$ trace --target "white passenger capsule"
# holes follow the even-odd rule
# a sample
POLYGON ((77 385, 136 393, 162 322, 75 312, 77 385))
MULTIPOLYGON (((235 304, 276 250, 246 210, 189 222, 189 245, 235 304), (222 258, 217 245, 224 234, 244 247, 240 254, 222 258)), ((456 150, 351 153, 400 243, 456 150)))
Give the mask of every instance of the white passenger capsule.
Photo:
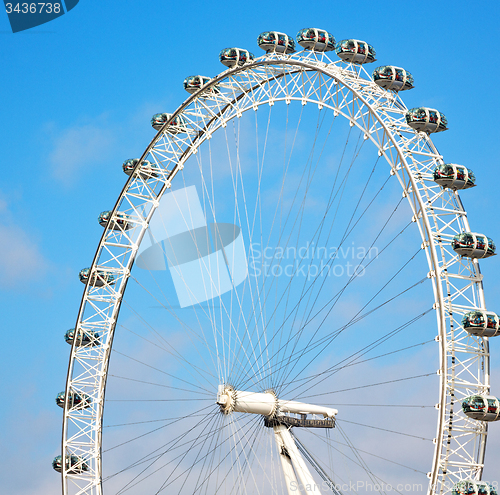
POLYGON ((456 190, 467 189, 475 186, 476 178, 472 170, 460 165, 450 163, 448 164, 441 164, 436 167, 433 174, 433 178, 435 182, 443 187, 447 187, 456 190))
MULTIPOLYGON (((211 80, 211 78, 204 76, 198 75, 190 76, 186 77, 183 83, 184 89, 191 94, 195 93, 209 84, 211 80)), ((209 94, 216 94, 221 93, 217 85, 215 85, 205 90, 209 94)))
MULTIPOLYGON (((140 166, 139 171, 140 169, 139 175, 141 178, 146 179, 153 177, 157 177, 159 172, 159 168, 157 165, 146 160, 144 160, 140 166)), ((125 160, 122 166, 124 173, 129 176, 131 175, 138 164, 140 160, 136 158, 125 160)))
POLYGON ((232 67, 241 66, 250 61, 254 59, 254 55, 246 49, 234 48, 226 48, 221 51, 219 55, 219 59, 222 64, 228 67, 232 67))
POLYGON ((492 239, 480 234, 469 232, 464 232, 453 237, 451 245, 454 251, 461 256, 467 257, 472 259, 485 258, 495 255, 496 247, 492 239))
POLYGON ((343 61, 358 64, 370 63, 375 61, 376 52, 371 45, 363 41, 351 39, 348 39, 337 42, 335 49, 337 54, 343 61))
MULTIPOLYGON (((76 392, 70 389, 68 401, 68 405, 69 409, 82 409, 90 407, 91 403, 91 398, 87 394, 76 392)), ((57 395, 55 400, 57 405, 63 409, 65 405, 65 391, 62 391, 57 395)))
POLYGON ((116 212, 114 219, 110 223, 112 211, 104 211, 99 214, 98 219, 99 224, 103 227, 109 226, 110 230, 130 230, 133 226, 129 221, 131 217, 121 212, 116 212))
POLYGON ((79 273, 79 278, 82 283, 87 284, 87 280, 90 285, 96 287, 102 287, 106 285, 113 285, 115 282, 115 276, 110 272, 99 270, 95 271, 91 276, 90 272, 90 268, 84 268, 79 273))
POLYGON ((488 312, 476 310, 465 313, 462 320, 462 326, 467 332, 473 335, 483 337, 492 337, 500 335, 500 320, 498 315, 492 312, 488 312))
MULTIPOLYGON (((65 456, 65 469, 67 473, 74 474, 80 474, 89 470, 89 466, 83 459, 75 455, 65 456)), ((62 456, 58 455, 52 462, 52 466, 54 470, 58 472, 62 472, 62 456)))
POLYGON ((296 37, 297 43, 305 49, 321 52, 330 51, 334 50, 336 42, 334 36, 330 33, 324 30, 315 28, 304 28, 298 32, 296 37))
POLYGON ((473 395, 465 398, 462 402, 462 410, 467 416, 473 419, 483 421, 496 421, 500 419, 500 403, 499 399, 493 396, 473 395))
POLYGON ((152 127, 157 131, 161 130, 166 122, 170 121, 166 129, 168 133, 175 134, 180 133, 187 132, 187 128, 186 125, 185 120, 180 114, 172 119, 172 114, 166 113, 158 113, 152 116, 151 123, 152 127))
POLYGON ((289 54, 295 52, 295 40, 291 37, 286 34, 275 31, 268 31, 260 34, 257 40, 258 46, 262 49, 266 51, 266 53, 272 53, 272 52, 289 54))
MULTIPOLYGON (((99 334, 91 330, 87 330, 79 329, 76 333, 76 340, 75 345, 76 347, 87 346, 95 346, 100 345, 100 341, 99 334)), ((66 342, 71 345, 75 339, 75 329, 71 328, 66 332, 64 337, 66 342)))
POLYGON ((372 77, 375 83, 381 87, 388 90, 399 91, 408 90, 413 88, 414 79, 412 75, 408 72, 405 69, 393 66, 382 66, 375 69, 372 74, 372 77))
POLYGON ((434 109, 423 107, 419 107, 408 110, 406 114, 406 121, 409 126, 418 132, 422 132, 431 133, 444 131, 448 129, 446 116, 440 112, 434 109))

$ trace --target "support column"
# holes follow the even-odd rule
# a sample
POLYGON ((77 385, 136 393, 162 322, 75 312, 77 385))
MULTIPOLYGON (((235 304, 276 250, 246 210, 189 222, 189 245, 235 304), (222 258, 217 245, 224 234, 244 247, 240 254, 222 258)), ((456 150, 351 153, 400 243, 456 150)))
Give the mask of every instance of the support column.
POLYGON ((315 489, 316 482, 312 477, 309 470, 296 445, 288 429, 285 425, 278 425, 273 427, 277 444, 282 462, 288 493, 290 495, 297 495, 297 493, 304 493, 308 495, 314 495, 318 492, 315 489), (297 476, 300 481, 297 484, 297 476), (299 483, 301 490, 298 490, 299 483))

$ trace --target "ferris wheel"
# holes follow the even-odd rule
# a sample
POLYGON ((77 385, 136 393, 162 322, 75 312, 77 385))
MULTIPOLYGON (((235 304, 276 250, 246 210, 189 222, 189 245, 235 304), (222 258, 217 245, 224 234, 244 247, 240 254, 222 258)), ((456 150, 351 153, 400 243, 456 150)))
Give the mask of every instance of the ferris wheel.
POLYGON ((183 80, 189 96, 173 113, 157 113, 150 122, 157 132, 141 156, 123 162, 128 179, 112 210, 101 212, 98 221, 105 228, 91 266, 78 274, 85 287, 76 326, 65 334, 71 350, 66 387, 55 400, 64 409, 62 452, 52 464, 62 475, 63 494, 140 493, 283 493, 419 491, 421 485, 430 494, 496 494, 496 487, 482 481, 488 422, 500 419, 500 401, 490 394, 488 338, 500 334, 500 318, 486 306, 478 260, 496 254, 492 239, 471 229, 458 192, 476 186, 473 172, 465 166, 446 162, 428 135, 448 129, 442 112, 426 107, 407 109, 399 94, 414 87, 413 75, 401 67, 382 65, 369 74, 364 66, 377 60, 374 47, 361 40, 336 41, 328 31, 308 27, 297 34, 298 52, 293 37, 277 32, 262 32, 257 41, 266 54, 256 59, 247 49, 227 48, 218 57, 227 68, 214 78, 196 75, 183 80))

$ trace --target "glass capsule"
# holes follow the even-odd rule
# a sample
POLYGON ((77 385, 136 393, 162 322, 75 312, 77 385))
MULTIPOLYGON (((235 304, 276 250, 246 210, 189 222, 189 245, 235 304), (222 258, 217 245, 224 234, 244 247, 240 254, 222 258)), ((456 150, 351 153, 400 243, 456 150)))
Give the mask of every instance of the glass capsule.
MULTIPOLYGON (((210 84, 211 78, 198 75, 190 76, 186 77, 183 83, 184 89, 191 94, 195 93, 206 86, 209 82, 210 84)), ((215 94, 220 93, 219 86, 215 85, 207 89, 203 94, 215 94)))
POLYGON ((471 311, 464 314, 462 321, 463 328, 470 334, 483 337, 493 337, 500 334, 500 317, 494 313, 482 311, 471 311))
POLYGON ((305 49, 322 52, 334 50, 336 42, 334 36, 330 33, 324 30, 315 28, 304 28, 297 33, 296 39, 298 44, 305 49))
POLYGON ((258 46, 264 50, 268 53, 272 53, 272 52, 289 54, 295 52, 295 40, 291 37, 284 33, 273 31, 265 32, 260 34, 257 40, 258 46))
POLYGON ((465 398, 462 402, 462 409, 465 414, 472 419, 491 422, 492 421, 496 421, 500 419, 500 402, 497 397, 478 395, 473 395, 465 398))
POLYGON ((418 132, 424 132, 428 133, 441 132, 447 130, 447 120, 444 114, 434 109, 423 107, 409 109, 406 115, 406 121, 409 126, 418 132))
POLYGON ((412 75, 408 72, 405 69, 393 66, 382 66, 377 68, 373 71, 372 78, 376 84, 385 89, 396 91, 408 90, 413 88, 414 79, 412 75))
POLYGON ((100 270, 95 271, 91 277, 90 272, 90 268, 84 268, 79 273, 79 278, 82 283, 87 284, 87 280, 89 284, 95 287, 101 287, 105 285, 113 285, 115 282, 115 277, 112 273, 100 270))
POLYGON ((130 230, 133 226, 129 221, 131 217, 121 212, 116 212, 114 221, 110 222, 112 211, 104 211, 99 214, 98 219, 99 224, 104 227, 108 226, 112 230, 130 230))
POLYGON ((219 59, 222 64, 228 67, 232 67, 241 66, 250 61, 254 59, 254 55, 246 49, 234 48, 226 48, 221 51, 219 55, 219 59))
POLYGON ((151 123, 152 127, 157 131, 161 130, 166 122, 170 121, 170 122, 166 129, 171 134, 183 133, 187 132, 187 129, 185 119, 180 115, 178 115, 172 119, 172 114, 166 113, 158 113, 152 116, 151 123))
POLYGON ((452 491, 452 495, 498 495, 497 490, 491 485, 483 481, 468 480, 464 480, 458 482, 454 487, 452 491))
MULTIPOLYGON (((79 347, 82 346, 89 346, 100 345, 99 335, 95 332, 90 330, 84 330, 80 329, 77 333, 76 341, 75 346, 79 347)), ((68 344, 72 345, 75 338, 75 329, 71 327, 65 334, 64 338, 68 344)))
POLYGON ((475 186, 476 179, 472 170, 460 165, 450 163, 448 164, 440 164, 434 169, 433 176, 434 181, 443 187, 447 187, 456 190, 468 189, 475 186))
POLYGON ((363 41, 350 39, 339 41, 336 45, 335 50, 337 54, 343 61, 358 64, 370 63, 375 61, 376 52, 372 46, 363 41))
MULTIPOLYGON (((139 176, 144 179, 158 176, 159 168, 157 165, 146 160, 144 160, 140 166, 139 176)), ((123 170, 126 175, 130 176, 133 172, 140 160, 136 158, 125 160, 122 166, 123 170)))
MULTIPOLYGON (((82 459, 74 455, 65 457, 65 468, 67 473, 74 474, 80 474, 89 470, 88 464, 82 459)), ((62 455, 58 455, 52 462, 52 468, 58 472, 62 472, 62 455)))
POLYGON ((464 232, 453 237, 451 245, 455 252, 461 256, 467 257, 472 259, 485 258, 495 255, 496 247, 494 242, 489 238, 481 234, 469 232, 464 232))
MULTIPOLYGON (((90 397, 86 394, 80 393, 74 391, 70 391, 68 403, 69 409, 81 409, 90 407, 91 401, 90 397)), ((57 405, 62 408, 64 408, 65 402, 65 392, 63 391, 57 395, 55 400, 57 405)))

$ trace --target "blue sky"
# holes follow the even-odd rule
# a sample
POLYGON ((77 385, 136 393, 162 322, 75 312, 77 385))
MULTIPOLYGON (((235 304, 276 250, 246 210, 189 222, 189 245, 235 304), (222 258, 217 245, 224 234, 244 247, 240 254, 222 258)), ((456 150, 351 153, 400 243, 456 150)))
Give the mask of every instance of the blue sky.
MULTIPOLYGON (((479 187, 462 195, 472 228, 500 241, 500 222, 498 213, 498 116, 500 109, 497 87, 500 76, 496 50, 498 44, 500 4, 491 0, 472 7, 468 1, 378 3, 370 1, 322 3, 284 2, 255 3, 248 7, 224 2, 128 2, 81 0, 74 10, 52 22, 22 33, 11 34, 6 13, 0 16, 0 38, 3 74, 1 81, 0 136, 3 164, 0 185, 0 288, 3 348, 0 416, 2 420, 1 444, 2 486, 5 492, 43 495, 59 491, 60 480, 50 467, 51 458, 59 452, 61 412, 53 400, 64 386, 69 347, 62 338, 66 329, 74 325, 83 287, 76 276, 81 268, 89 266, 102 231, 95 220, 101 210, 111 209, 125 180, 120 164, 127 158, 140 155, 154 134, 148 122, 153 113, 174 110, 187 96, 182 87, 183 78, 191 74, 215 75, 223 69, 218 60, 219 50, 231 46, 245 47, 260 56, 255 40, 260 32, 273 29, 294 35, 300 28, 312 26, 328 29, 337 39, 354 38, 366 40, 377 48, 378 62, 406 67, 414 75, 416 88, 403 97, 408 107, 423 105, 437 108, 447 115, 450 130, 433 139, 446 161, 464 164, 475 171, 479 187)), ((500 311, 500 262, 495 257, 480 264, 485 277, 486 302, 492 310, 500 311)), ((493 392, 500 396, 500 345, 493 341, 493 392)), ((492 424, 489 442, 493 458, 500 461, 500 425, 492 424)), ((496 468, 489 467, 490 479, 496 468)))

